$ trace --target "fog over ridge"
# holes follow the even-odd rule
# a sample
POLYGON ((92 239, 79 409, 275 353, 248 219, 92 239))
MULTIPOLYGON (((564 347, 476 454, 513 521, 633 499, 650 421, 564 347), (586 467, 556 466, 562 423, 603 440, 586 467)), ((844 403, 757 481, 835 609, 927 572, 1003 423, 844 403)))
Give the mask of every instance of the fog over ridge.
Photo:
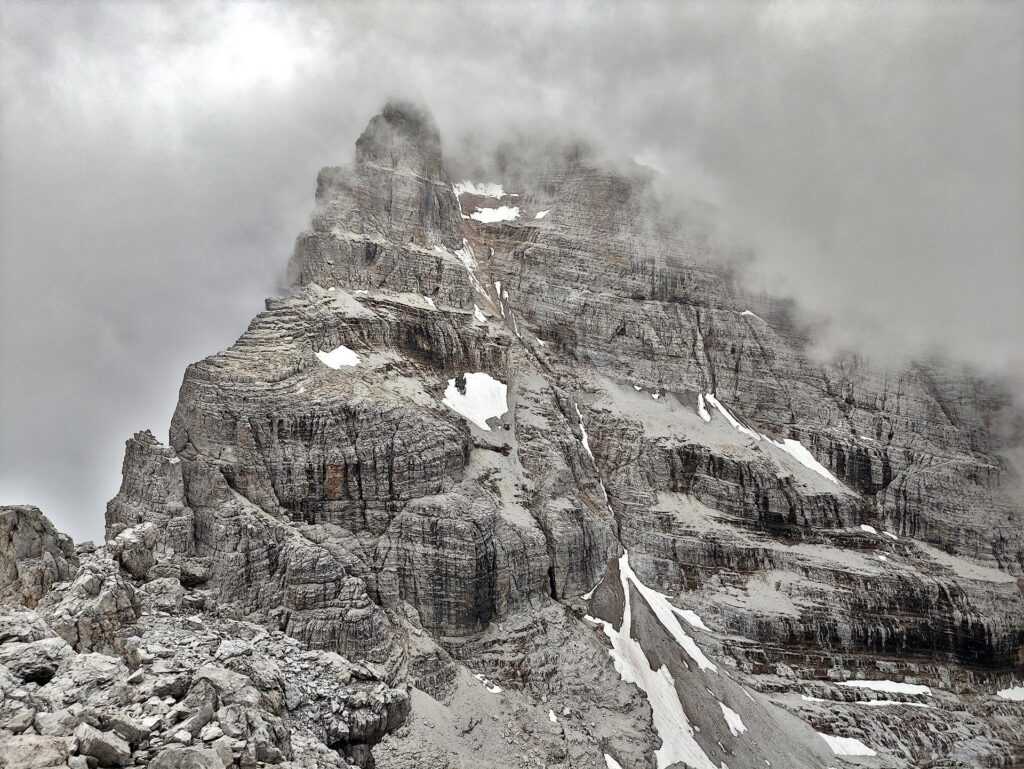
POLYGON ((164 440, 184 366, 230 344, 281 285, 294 238, 308 223, 318 168, 347 162, 366 120, 391 96, 415 99, 434 112, 450 163, 533 133, 581 137, 658 170, 678 194, 709 201, 730 245, 753 253, 745 277, 751 286, 794 297, 806 317, 821 325, 818 354, 852 350, 895 361, 938 352, 995 376, 1024 381, 1024 147, 1024 15, 1021 4, 837 3, 712 4, 498 3, 96 3, 8 2, 3 5, 2 144, 0 229, 0 502, 37 503, 75 537, 99 537, 104 503, 116 491, 124 439, 146 426, 164 440))

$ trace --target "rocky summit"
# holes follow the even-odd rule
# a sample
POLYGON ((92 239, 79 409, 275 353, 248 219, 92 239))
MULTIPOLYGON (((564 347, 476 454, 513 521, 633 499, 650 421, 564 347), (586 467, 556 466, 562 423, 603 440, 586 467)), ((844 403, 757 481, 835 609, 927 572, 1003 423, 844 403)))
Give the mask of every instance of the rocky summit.
POLYGON ((106 542, 75 545, 32 506, 0 509, 0 765, 10 768, 150 766, 154 769, 249 767, 758 769, 1024 767, 1024 519, 1016 477, 1002 458, 1007 393, 937 360, 892 370, 849 358, 822 365, 809 356, 811 340, 783 302, 749 294, 717 255, 698 217, 679 216, 656 195, 654 174, 573 145, 537 155, 506 153, 501 179, 450 178, 433 117, 421 107, 392 102, 369 122, 348 165, 321 170, 310 228, 299 236, 288 267, 291 293, 271 300, 232 347, 187 367, 166 444, 144 430, 127 440, 121 489, 106 509, 106 542))

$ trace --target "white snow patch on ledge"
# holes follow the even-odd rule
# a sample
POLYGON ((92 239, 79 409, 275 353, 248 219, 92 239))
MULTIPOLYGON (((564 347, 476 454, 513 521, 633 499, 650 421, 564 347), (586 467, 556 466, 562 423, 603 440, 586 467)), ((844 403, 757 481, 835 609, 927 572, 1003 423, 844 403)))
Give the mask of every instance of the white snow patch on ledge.
POLYGON ((827 468, 822 465, 800 441, 793 439, 784 439, 781 443, 768 438, 766 439, 770 442, 788 453, 802 464, 838 486, 839 481, 827 468))
POLYGON ((865 524, 861 524, 860 527, 861 530, 872 534, 878 534, 877 529, 870 525, 865 524))
POLYGON ((507 385, 483 372, 467 373, 465 375, 466 383, 465 394, 459 392, 454 378, 448 380, 447 386, 442 403, 486 431, 491 431, 486 420, 503 416, 508 411, 507 402, 507 385))
POLYGON ((342 345, 330 351, 320 351, 316 352, 317 358, 325 365, 336 370, 343 366, 350 367, 357 366, 361 360, 358 354, 346 346, 342 345))
POLYGON ((684 610, 674 609, 675 613, 684 618, 691 626, 705 630, 709 630, 703 622, 701 617, 691 610, 685 609, 684 610))
POLYGON ((466 180, 453 184, 453 190, 457 197, 467 193, 473 195, 484 197, 500 198, 505 195, 502 184, 488 183, 489 182, 476 183, 466 180))
POLYGON ((474 316, 478 321, 482 322, 486 322, 486 317, 478 305, 474 304, 474 316))
POLYGON ((825 741, 832 750, 835 755, 846 756, 876 756, 876 752, 857 739, 853 738, 839 737, 818 732, 816 733, 825 741))
POLYGON ((549 213, 550 213, 550 209, 546 210, 540 211, 536 213, 534 218, 537 220, 542 219, 549 213))
POLYGON ((755 318, 760 321, 764 323, 764 320, 750 310, 746 310, 741 313, 741 316, 747 316, 755 318))
POLYGON ((703 399, 717 409, 736 430, 758 441, 765 440, 790 455, 804 466, 837 485, 839 481, 827 468, 822 465, 800 441, 793 439, 785 439, 781 441, 777 441, 750 428, 738 421, 714 395, 709 393, 703 395, 703 399))
POLYGON ((484 685, 487 690, 493 694, 499 693, 503 691, 501 687, 491 682, 483 674, 474 674, 474 677, 484 685))
POLYGON ((734 737, 747 731, 747 728, 743 722, 739 714, 721 702, 718 702, 730 731, 734 737))
POLYGON ((604 757, 606 765, 606 769, 624 769, 610 754, 605 753, 604 757))
POLYGON ((558 719, 553 710, 549 709, 548 718, 549 716, 549 721, 552 723, 558 723, 558 719))
POLYGON ((718 410, 721 415, 725 418, 734 429, 756 440, 762 440, 761 434, 749 428, 738 421, 720 402, 715 395, 710 393, 704 395, 705 401, 718 410))
POLYGON ((1003 699, 1014 701, 1024 701, 1024 686, 1017 686, 997 691, 997 696, 1003 699))
POLYGON ((483 223, 491 223, 505 221, 512 221, 518 218, 520 211, 519 207, 500 206, 495 208, 479 208, 468 216, 470 218, 483 223))
POLYGON ((930 695, 931 691, 929 686, 897 682, 889 680, 849 680, 839 684, 842 686, 857 688, 865 688, 884 692, 909 694, 913 695, 924 694, 930 695))
POLYGON ((711 416, 706 406, 703 393, 698 393, 697 413, 704 421, 710 423, 711 419, 711 416))

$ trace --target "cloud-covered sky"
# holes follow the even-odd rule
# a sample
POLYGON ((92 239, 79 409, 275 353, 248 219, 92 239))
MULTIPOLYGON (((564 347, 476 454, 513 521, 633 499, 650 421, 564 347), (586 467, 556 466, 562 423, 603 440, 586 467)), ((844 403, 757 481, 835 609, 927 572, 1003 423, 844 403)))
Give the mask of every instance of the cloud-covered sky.
POLYGON ((185 365, 230 344, 280 285, 294 238, 307 222, 319 167, 348 161, 356 136, 388 96, 412 97, 432 107, 449 151, 475 136, 483 145, 514 130, 557 130, 585 136, 668 174, 681 190, 716 204, 729 235, 755 251, 751 280, 795 297, 810 317, 827 317, 823 348, 865 347, 890 358, 935 350, 999 373, 1022 372, 1024 313, 1024 4, 1008 2, 908 3, 286 3, 4 2, 2 11, 2 159, 0 163, 0 502, 35 502, 74 537, 101 537, 103 505, 117 490, 124 439, 145 426, 164 439, 185 365))

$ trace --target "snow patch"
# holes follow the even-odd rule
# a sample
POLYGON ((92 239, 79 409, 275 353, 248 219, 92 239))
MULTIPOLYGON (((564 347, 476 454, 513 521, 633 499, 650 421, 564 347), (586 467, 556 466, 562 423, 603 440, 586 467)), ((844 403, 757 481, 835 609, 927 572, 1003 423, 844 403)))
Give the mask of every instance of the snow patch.
POLYGON ((589 445, 589 437, 585 427, 583 417, 578 405, 574 404, 575 409, 579 420, 579 427, 581 431, 581 442, 587 453, 590 457, 593 462, 594 460, 594 456, 589 445))
POLYGON ((482 322, 486 322, 486 317, 481 310, 478 305, 474 304, 474 316, 478 321, 482 322))
POLYGON ((342 345, 330 351, 320 351, 316 352, 317 358, 325 365, 336 370, 343 366, 350 367, 356 366, 360 363, 360 359, 359 355, 349 348, 342 345))
POLYGON ((785 439, 781 442, 766 438, 767 440, 788 453, 802 464, 838 486, 839 481, 831 472, 815 459, 811 452, 798 441, 793 439, 785 439))
POLYGON ((437 308, 432 298, 430 297, 425 296, 423 297, 427 304, 431 309, 436 310, 437 308))
POLYGON ((885 531, 880 532, 885 536, 886 536, 895 541, 898 541, 899 537, 891 532, 885 531))
POLYGON ((549 716, 549 721, 553 723, 558 723, 558 721, 557 717, 554 712, 554 711, 549 709, 548 718, 549 716))
POLYGON ((865 524, 861 524, 860 527, 861 530, 872 534, 879 534, 876 528, 870 525, 865 524))
POLYGON ((652 399, 657 400, 658 400, 660 396, 660 392, 656 392, 651 394, 652 399))
POLYGON ((512 221, 518 218, 520 210, 519 207, 500 206, 495 208, 479 208, 468 216, 470 218, 483 223, 492 223, 506 221, 512 221))
POLYGON ((467 193, 473 195, 482 197, 499 198, 503 197, 505 193, 501 184, 482 182, 484 183, 476 183, 466 180, 452 185, 453 190, 457 197, 467 193))
POLYGON ((813 456, 810 451, 797 440, 793 439, 775 440, 754 430, 739 422, 714 395, 709 393, 702 395, 704 399, 722 414, 734 429, 758 441, 765 440, 785 452, 789 454, 801 464, 835 484, 839 484, 838 479, 813 456))
POLYGON ((507 385, 483 372, 467 373, 465 375, 466 384, 465 393, 461 393, 456 386, 456 379, 449 379, 442 403, 449 407, 483 430, 490 431, 486 420, 503 416, 508 411, 507 400, 507 385))
POLYGON ((816 733, 825 741, 832 750, 835 755, 846 756, 876 756, 876 752, 857 739, 853 738, 839 737, 818 732, 816 733))
POLYGON ((484 685, 487 690, 493 694, 499 693, 503 691, 501 687, 493 683, 482 674, 474 674, 474 677, 484 685))
POLYGON ((1014 701, 1024 701, 1024 686, 1017 686, 997 691, 997 696, 1003 699, 1014 701))
POLYGON ((709 630, 703 622, 701 617, 691 610, 685 609, 683 610, 675 609, 676 613, 681 616, 692 626, 705 630, 709 630))
POLYGON ((761 440, 761 435, 742 424, 720 403, 715 395, 709 393, 704 396, 706 401, 717 410, 729 423, 736 430, 756 440, 761 440))
POLYGON ((544 218, 549 212, 550 214, 550 209, 546 210, 540 211, 536 213, 534 218, 538 220, 544 218))
POLYGON ((711 422, 711 416, 706 406, 703 393, 698 393, 697 414, 706 422, 711 422))
POLYGON ((627 551, 619 560, 619 566, 624 578, 630 580, 649 605, 661 623, 674 639, 698 665, 701 670, 717 671, 717 666, 708 659, 693 640, 683 629, 675 615, 676 609, 669 601, 667 596, 647 586, 641 582, 630 566, 627 551))
MULTIPOLYGON (((691 648, 684 647, 693 659, 703 658, 698 663, 703 668, 716 669, 684 632, 675 617, 666 597, 647 587, 635 576, 629 564, 627 551, 619 559, 619 575, 624 598, 623 612, 620 629, 616 630, 611 623, 588 616, 587 620, 601 625, 612 646, 610 653, 616 670, 624 681, 635 684, 646 693, 652 712, 653 724, 662 742, 655 754, 658 769, 681 763, 696 769, 718 769, 694 738, 694 730, 680 701, 673 677, 665 665, 653 670, 639 642, 632 637, 632 613, 630 597, 630 582, 651 607, 659 620, 678 642, 687 641, 691 648)), ((608 767, 618 766, 609 762, 608 767)))
POLYGON ((755 318, 760 321, 764 322, 762 318, 761 318, 750 310, 746 310, 741 313, 742 316, 747 316, 755 318))
POLYGON ((608 754, 604 754, 604 757, 606 765, 606 769, 623 769, 621 765, 611 756, 608 754))
MULTIPOLYGON (((463 247, 453 253, 468 271, 471 284, 478 293, 485 297, 488 297, 487 293, 477 278, 475 271, 477 267, 477 263, 471 247, 467 239, 463 238, 463 247)), ((435 250, 446 254, 447 250, 442 246, 435 246, 435 250)))
POLYGON ((931 691, 928 686, 896 682, 889 680, 849 680, 839 684, 842 686, 857 688, 863 688, 892 693, 899 693, 915 695, 922 694, 930 695, 931 691))
POLYGON ((739 714, 721 702, 718 702, 730 731, 734 737, 747 731, 747 728, 743 722, 739 714))

